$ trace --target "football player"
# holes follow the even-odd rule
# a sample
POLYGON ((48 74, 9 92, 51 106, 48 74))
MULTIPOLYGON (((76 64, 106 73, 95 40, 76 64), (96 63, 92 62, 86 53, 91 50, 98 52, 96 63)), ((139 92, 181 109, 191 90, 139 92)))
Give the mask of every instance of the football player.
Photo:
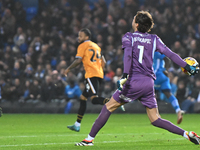
POLYGON ((85 70, 85 81, 86 83, 85 88, 81 96, 80 97, 80 105, 77 116, 77 120, 76 121, 73 125, 67 126, 71 130, 79 132, 80 130, 81 122, 83 117, 86 110, 87 99, 90 97, 90 100, 91 98, 93 104, 98 104, 103 105, 110 100, 108 98, 98 97, 98 90, 104 76, 103 69, 104 65, 105 66, 106 62, 103 55, 101 53, 101 48, 95 43, 90 40, 91 36, 91 33, 89 29, 85 28, 80 30, 78 34, 78 38, 79 46, 78 45, 77 53, 75 59, 71 65, 65 70, 66 77, 69 71, 77 66, 82 62, 85 70))
POLYGON ((147 33, 152 29, 154 24, 152 17, 150 13, 146 11, 139 11, 134 17, 132 24, 132 28, 134 29, 134 33, 127 32, 122 38, 122 48, 124 51, 124 68, 123 75, 121 79, 117 81, 118 89, 113 95, 111 99, 104 105, 98 117, 94 123, 90 132, 87 138, 80 142, 75 144, 77 146, 92 146, 95 137, 101 128, 105 125, 111 114, 114 111, 123 104, 131 102, 137 99, 142 103, 145 108, 150 121, 153 126, 165 129, 172 133, 182 136, 189 140, 195 144, 200 144, 200 138, 197 134, 193 132, 189 132, 180 128, 169 121, 162 119, 159 113, 154 91, 154 85, 155 75, 153 69, 153 60, 154 52, 157 51, 165 55, 178 65, 185 68, 192 76, 198 73, 196 66, 191 66, 181 59, 180 56, 170 50, 161 40, 157 35, 147 33))

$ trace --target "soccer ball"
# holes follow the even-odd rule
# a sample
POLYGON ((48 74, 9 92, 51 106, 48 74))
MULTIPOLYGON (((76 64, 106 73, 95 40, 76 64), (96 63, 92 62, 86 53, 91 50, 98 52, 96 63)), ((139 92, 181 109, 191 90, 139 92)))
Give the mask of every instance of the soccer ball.
MULTIPOLYGON (((194 58, 190 57, 186 57, 185 59, 184 57, 184 60, 188 65, 193 66, 198 66, 199 64, 194 58)), ((181 69, 185 74, 189 75, 189 74, 186 69, 185 70, 182 66, 181 69)))

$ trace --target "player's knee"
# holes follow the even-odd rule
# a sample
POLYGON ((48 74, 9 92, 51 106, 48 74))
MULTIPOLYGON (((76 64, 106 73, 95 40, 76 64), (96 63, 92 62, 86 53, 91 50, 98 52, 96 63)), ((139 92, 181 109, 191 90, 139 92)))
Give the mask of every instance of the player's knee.
POLYGON ((98 96, 96 95, 90 97, 92 104, 97 104, 92 100, 98 96))
POLYGON ((87 98, 85 96, 81 95, 80 98, 82 100, 88 101, 87 100, 87 98))
POLYGON ((89 98, 92 100, 97 97, 99 96, 96 95, 94 95, 89 98))
POLYGON ((161 91, 165 94, 166 97, 170 97, 172 94, 170 89, 166 89, 164 90, 161 91))
POLYGON ((108 110, 111 112, 115 111, 117 108, 121 106, 121 104, 116 101, 112 98, 111 99, 111 100, 105 104, 108 110))

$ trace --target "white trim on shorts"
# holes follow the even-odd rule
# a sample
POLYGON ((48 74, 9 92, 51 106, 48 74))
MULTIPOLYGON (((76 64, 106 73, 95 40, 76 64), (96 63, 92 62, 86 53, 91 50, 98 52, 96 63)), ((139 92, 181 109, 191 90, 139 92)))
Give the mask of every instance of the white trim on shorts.
POLYGON ((90 79, 91 78, 87 78, 87 80, 94 95, 95 93, 96 95, 96 91, 90 79))

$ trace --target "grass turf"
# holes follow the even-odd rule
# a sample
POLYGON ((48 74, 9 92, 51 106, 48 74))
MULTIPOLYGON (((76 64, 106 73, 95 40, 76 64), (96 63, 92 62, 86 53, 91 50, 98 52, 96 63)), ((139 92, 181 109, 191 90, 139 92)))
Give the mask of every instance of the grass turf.
MULTIPOLYGON (((200 149, 200 145, 195 145, 184 138, 178 135, 172 134, 165 130, 157 128, 152 126, 149 121, 146 114, 112 114, 109 120, 105 126, 100 131, 96 137, 94 142, 94 146, 90 147, 77 147, 73 145, 77 142, 79 142, 85 138, 89 132, 95 119, 97 118, 98 114, 86 114, 82 122, 81 131, 77 132, 71 131, 65 127, 68 125, 72 125, 76 119, 76 114, 65 115, 63 114, 4 114, 0 119, 0 149, 3 150, 79 150, 77 149, 86 150, 129 150, 133 149, 140 150, 187 150, 200 149)), ((192 130, 200 134, 200 126, 199 128, 200 120, 200 114, 186 114, 182 123, 180 127, 188 131, 192 130)), ((167 119, 176 124, 176 114, 161 114, 162 118, 167 119)))

